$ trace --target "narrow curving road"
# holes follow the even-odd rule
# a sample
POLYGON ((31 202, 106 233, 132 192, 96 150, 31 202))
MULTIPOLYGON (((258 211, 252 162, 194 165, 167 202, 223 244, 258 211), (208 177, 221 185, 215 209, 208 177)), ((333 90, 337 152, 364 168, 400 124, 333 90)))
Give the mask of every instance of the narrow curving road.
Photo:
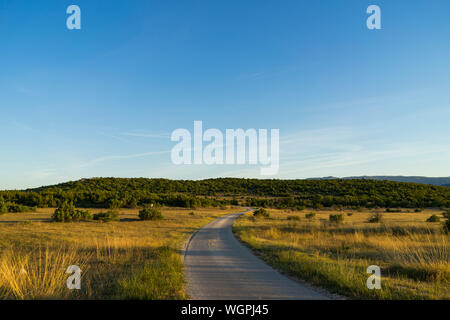
POLYGON ((187 284, 187 292, 191 299, 210 300, 208 299, 223 300, 272 299, 329 299, 328 297, 307 286, 289 279, 272 268, 258 258, 235 238, 232 232, 232 227, 234 220, 246 212, 242 212, 225 216, 217 219, 200 229, 190 240, 186 245, 184 259, 187 284))

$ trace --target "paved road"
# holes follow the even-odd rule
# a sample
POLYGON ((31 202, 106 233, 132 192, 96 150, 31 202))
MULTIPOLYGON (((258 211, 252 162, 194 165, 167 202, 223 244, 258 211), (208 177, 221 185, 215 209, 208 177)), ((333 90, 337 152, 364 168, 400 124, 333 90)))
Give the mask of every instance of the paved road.
POLYGON ((187 284, 187 292, 191 299, 243 300, 248 299, 328 299, 326 296, 301 283, 293 281, 282 275, 251 253, 251 251, 237 241, 232 232, 232 225, 234 221, 242 212, 219 218, 200 229, 191 239, 186 248, 184 259, 187 284))

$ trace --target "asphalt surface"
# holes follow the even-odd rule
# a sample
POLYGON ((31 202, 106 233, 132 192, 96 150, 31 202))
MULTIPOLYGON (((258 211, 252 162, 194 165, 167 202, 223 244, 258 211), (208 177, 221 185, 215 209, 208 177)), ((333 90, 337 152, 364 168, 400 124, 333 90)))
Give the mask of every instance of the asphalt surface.
POLYGON ((184 258, 185 268, 185 274, 187 281, 187 292, 191 299, 198 300, 224 300, 271 299, 275 300, 286 299, 329 299, 328 297, 309 286, 290 279, 276 271, 256 256, 236 239, 232 232, 232 226, 235 219, 245 212, 225 216, 217 219, 205 226, 192 236, 186 246, 184 258))

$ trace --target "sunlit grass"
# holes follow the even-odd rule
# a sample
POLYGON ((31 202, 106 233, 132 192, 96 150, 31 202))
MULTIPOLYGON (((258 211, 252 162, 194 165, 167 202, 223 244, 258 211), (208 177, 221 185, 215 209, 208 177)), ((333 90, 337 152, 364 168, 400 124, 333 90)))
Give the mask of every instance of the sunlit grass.
MULTIPOLYGON (((192 210, 184 209, 163 208, 165 219, 157 221, 140 221, 137 215, 139 210, 121 209, 121 221, 104 223, 96 221, 69 223, 57 223, 49 221, 54 209, 40 209, 35 213, 10 213, 0 216, 0 299, 181 299, 186 298, 184 290, 183 267, 180 257, 180 248, 185 239, 198 228, 218 217, 227 213, 238 212, 239 208, 220 208, 192 210), (65 284, 69 274, 64 273, 70 265, 78 265, 82 271, 81 290, 69 290, 65 284), (188 214, 194 210, 194 215, 188 214)), ((92 213, 101 211, 93 208, 92 213)))
POLYGON ((248 214, 236 222, 234 230, 240 239, 259 252, 265 260, 279 269, 297 277, 327 288, 331 291, 355 298, 384 299, 450 299, 450 263, 449 236, 442 233, 442 224, 425 222, 432 212, 439 213, 436 209, 418 213, 384 213, 383 223, 367 223, 370 212, 354 212, 350 215, 345 214, 351 211, 343 211, 345 219, 343 224, 333 224, 328 221, 328 217, 337 211, 315 211, 316 215, 312 220, 304 218, 311 210, 300 212, 289 212, 270 209, 271 219, 254 219, 248 214), (373 264, 382 267, 382 290, 369 290, 366 285, 367 276, 366 271, 368 266, 373 264), (291 216, 299 216, 300 220, 287 219, 291 216))
POLYGON ((74 247, 38 247, 32 251, 10 248, 3 251, 0 256, 0 298, 28 299, 59 298, 68 296, 70 291, 65 288, 68 275, 64 273, 69 265, 76 263, 82 270, 86 268, 86 263, 89 256, 81 253, 74 247))

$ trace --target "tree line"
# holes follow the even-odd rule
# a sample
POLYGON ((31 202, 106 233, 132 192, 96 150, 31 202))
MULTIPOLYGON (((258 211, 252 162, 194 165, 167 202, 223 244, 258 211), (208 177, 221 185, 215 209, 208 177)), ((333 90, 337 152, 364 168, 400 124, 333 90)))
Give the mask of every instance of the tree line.
POLYGON ((4 203, 35 207, 56 207, 64 201, 71 201, 78 208, 115 208, 120 207, 135 208, 152 204, 190 208, 232 205, 243 205, 263 207, 291 208, 340 206, 347 207, 405 207, 414 208, 437 207, 450 207, 450 188, 448 187, 411 183, 362 179, 303 180, 255 179, 225 178, 198 180, 180 180, 133 178, 92 178, 68 182, 56 185, 24 190, 14 190, 0 191, 0 204, 4 203))

